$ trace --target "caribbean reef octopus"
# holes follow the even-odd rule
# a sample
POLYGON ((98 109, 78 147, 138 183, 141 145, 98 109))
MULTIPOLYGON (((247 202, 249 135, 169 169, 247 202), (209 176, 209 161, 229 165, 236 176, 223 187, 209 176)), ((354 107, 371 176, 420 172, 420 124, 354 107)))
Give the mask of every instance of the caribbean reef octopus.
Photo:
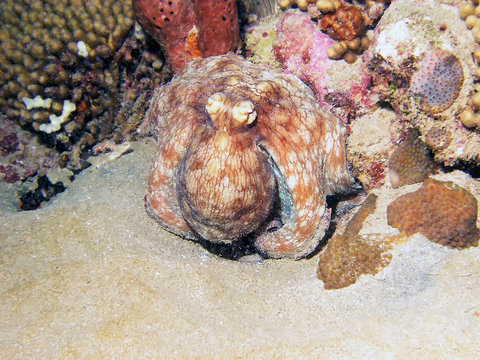
POLYGON ((195 240, 203 239, 216 243, 230 243, 248 235, 254 239, 254 245, 263 256, 275 258, 301 258, 312 252, 318 245, 330 223, 331 209, 326 207, 326 195, 348 191, 354 183, 346 162, 343 125, 327 110, 320 105, 309 88, 296 77, 267 70, 231 53, 192 61, 167 84, 157 89, 153 97, 148 116, 149 123, 158 145, 147 184, 146 206, 148 213, 167 230, 184 238, 195 240))

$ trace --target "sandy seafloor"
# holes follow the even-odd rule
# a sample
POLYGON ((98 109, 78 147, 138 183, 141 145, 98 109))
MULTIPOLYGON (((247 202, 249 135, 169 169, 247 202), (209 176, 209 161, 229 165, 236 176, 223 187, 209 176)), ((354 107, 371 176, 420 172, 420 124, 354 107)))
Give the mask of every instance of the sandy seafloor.
MULTIPOLYGON (((392 263, 376 276, 363 276, 352 286, 338 290, 325 290, 321 281, 316 278, 317 256, 306 261, 269 260, 259 263, 244 263, 225 260, 209 253, 199 245, 165 232, 144 210, 145 180, 155 147, 152 139, 131 144, 135 152, 90 168, 78 175, 71 188, 41 209, 27 212, 10 212, 14 207, 8 196, 2 195, 0 243, 0 359, 351 359, 480 359, 480 248, 459 251, 444 248, 417 236, 395 248, 392 263)), ((393 191, 387 187, 379 192, 378 211, 366 220, 367 231, 391 233, 396 231, 386 225, 385 208, 393 191)), ((452 178, 480 197, 480 184, 457 172, 442 178, 452 178)))

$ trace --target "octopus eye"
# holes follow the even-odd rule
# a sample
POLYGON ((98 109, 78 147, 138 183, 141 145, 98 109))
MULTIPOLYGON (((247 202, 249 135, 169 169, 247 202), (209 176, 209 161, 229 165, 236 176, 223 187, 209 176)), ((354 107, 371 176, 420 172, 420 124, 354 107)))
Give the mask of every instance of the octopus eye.
POLYGON ((207 102, 206 107, 205 106, 207 112, 210 116, 212 118, 216 117, 217 114, 218 116, 219 111, 223 109, 225 107, 225 103, 226 97, 224 94, 220 93, 215 93, 208 98, 207 102))
POLYGON ((254 108, 254 105, 249 101, 241 101, 234 106, 232 110, 232 116, 235 121, 241 124, 250 125, 256 120, 257 114, 254 108))

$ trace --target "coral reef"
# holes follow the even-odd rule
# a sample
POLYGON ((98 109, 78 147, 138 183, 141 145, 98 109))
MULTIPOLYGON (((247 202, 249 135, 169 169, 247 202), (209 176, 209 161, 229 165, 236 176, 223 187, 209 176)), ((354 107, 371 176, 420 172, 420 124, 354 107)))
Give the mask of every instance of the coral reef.
POLYGON ((310 89, 294 76, 271 72, 232 54, 191 61, 170 83, 156 90, 149 113, 149 122, 158 141, 158 148, 148 180, 146 202, 147 211, 168 230, 185 238, 196 239, 201 235, 214 242, 229 243, 253 231, 255 245, 262 254, 277 258, 282 257, 299 258, 308 254, 317 246, 329 225, 331 209, 326 208, 326 195, 348 190, 354 182, 346 166, 343 125, 318 103, 310 89))
MULTIPOLYGON (((47 122, 52 114, 60 115, 63 108, 63 101, 74 98, 72 81, 78 83, 83 76, 93 76, 95 68, 93 63, 82 72, 79 68, 82 63, 93 60, 97 57, 103 60, 110 58, 113 52, 121 46, 133 23, 133 13, 129 1, 115 2, 110 0, 105 2, 89 1, 82 3, 71 0, 53 0, 47 1, 37 0, 35 1, 4 1, 1 5, 0 17, 4 26, 0 33, 2 44, 0 90, 2 95, 1 108, 11 118, 21 116, 23 123, 33 121, 39 123, 47 122), (27 110, 23 98, 33 98, 39 96, 45 99, 53 98, 51 105, 46 109, 32 112, 27 110), (70 78, 75 74, 75 79, 70 78)), ((106 78, 105 82, 112 81, 112 68, 101 74, 106 78)), ((95 85, 101 84, 99 80, 95 85)), ((95 66, 101 65, 102 61, 95 66)))
POLYGON ((471 55, 475 50, 473 36, 464 25, 454 7, 450 5, 439 6, 435 1, 425 0, 420 7, 415 0, 394 1, 383 15, 375 29, 372 44, 364 58, 370 70, 373 81, 372 90, 380 95, 383 100, 389 102, 399 116, 397 127, 405 129, 411 127, 417 128, 420 132, 422 139, 431 146, 435 160, 449 166, 461 163, 479 164, 480 133, 466 127, 461 122, 474 126, 473 118, 464 111, 471 109, 471 95, 474 88, 473 80, 477 70, 471 55))
MULTIPOLYGON (((473 57, 476 64, 480 64, 480 38, 480 24, 479 20, 480 12, 478 1, 469 1, 460 2, 458 6, 460 17, 465 21, 465 25, 470 29, 474 38, 477 43, 477 46, 473 53, 473 57)), ((471 95, 471 101, 468 108, 460 114, 459 119, 465 127, 480 129, 480 88, 475 84, 475 88, 471 95)), ((475 75, 478 79, 480 76, 480 67, 477 67, 475 75)))
MULTIPOLYGON (((120 141, 129 136, 138 124, 135 117, 131 118, 132 101, 126 108, 122 103, 124 97, 142 102, 146 104, 144 93, 162 81, 165 75, 160 72, 158 65, 160 58, 149 50, 149 45, 138 32, 126 40, 133 27, 133 11, 130 1, 106 1, 90 0, 81 2, 73 0, 52 0, 16 1, 7 0, 0 4, 0 19, 4 25, 0 31, 1 44, 3 52, 0 56, 0 110, 23 127, 37 134, 41 142, 61 153, 60 164, 76 171, 88 166, 85 158, 92 146, 109 138, 120 141)), ((139 105, 135 109, 140 113, 146 110, 139 105)))
POLYGON ((391 254, 384 254, 388 247, 381 243, 377 243, 368 239, 361 238, 358 234, 366 218, 375 210, 377 198, 375 194, 370 194, 349 222, 343 234, 336 236, 329 240, 326 248, 320 255, 317 271, 317 277, 324 282, 324 289, 339 289, 353 284, 363 274, 368 274, 375 275, 391 261, 391 254))
POLYGON ((428 149, 424 143, 419 138, 420 134, 418 130, 412 128, 405 136, 404 140, 401 142, 392 154, 389 161, 389 169, 390 181, 393 187, 396 188, 402 186, 421 182, 432 173, 435 168, 435 165, 428 149))
POLYGON ((179 71, 192 59, 224 54, 229 51, 236 51, 239 45, 239 31, 237 7, 234 0, 217 1, 213 0, 175 0, 169 1, 133 0, 136 18, 145 30, 161 44, 166 55, 168 62, 175 72, 179 71))
POLYGON ((478 208, 476 198, 468 191, 452 182, 443 182, 428 178, 423 183, 419 190, 399 197, 390 204, 387 209, 388 224, 398 229, 407 235, 411 235, 418 232, 425 236, 432 241, 453 248, 460 249, 478 245, 480 233, 476 226, 478 208))
POLYGON ((370 36, 366 32, 367 28, 372 28, 373 23, 379 19, 390 2, 382 0, 374 1, 372 0, 364 2, 357 1, 353 6, 342 0, 279 0, 279 4, 283 9, 287 9, 295 4, 301 11, 307 11, 312 20, 318 23, 318 27, 334 39, 339 41, 331 46, 328 50, 328 56, 332 59, 345 59, 348 63, 352 63, 356 61, 357 55, 366 50, 370 43, 370 36))

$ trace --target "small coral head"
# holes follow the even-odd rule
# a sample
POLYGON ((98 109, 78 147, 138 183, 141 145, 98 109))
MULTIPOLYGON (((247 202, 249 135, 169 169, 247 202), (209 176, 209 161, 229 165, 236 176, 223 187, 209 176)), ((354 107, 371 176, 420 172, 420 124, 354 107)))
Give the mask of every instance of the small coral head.
POLYGON ((458 58, 452 53, 443 49, 437 48, 432 51, 427 53, 422 60, 417 71, 412 77, 410 83, 410 91, 414 94, 420 97, 420 107, 427 112, 433 114, 446 110, 453 104, 459 95, 464 81, 463 67, 458 58))
POLYGON ((422 142, 420 138, 420 132, 416 129, 410 129, 407 133, 404 140, 395 150, 392 154, 389 161, 389 167, 390 181, 394 189, 402 186, 421 182, 435 170, 435 164, 431 155, 425 143, 422 142))
POLYGON ((327 33, 331 37, 336 40, 352 40, 362 35, 365 30, 365 22, 366 20, 361 11, 358 7, 350 5, 342 5, 335 13, 323 16, 320 22, 321 29, 327 33))

